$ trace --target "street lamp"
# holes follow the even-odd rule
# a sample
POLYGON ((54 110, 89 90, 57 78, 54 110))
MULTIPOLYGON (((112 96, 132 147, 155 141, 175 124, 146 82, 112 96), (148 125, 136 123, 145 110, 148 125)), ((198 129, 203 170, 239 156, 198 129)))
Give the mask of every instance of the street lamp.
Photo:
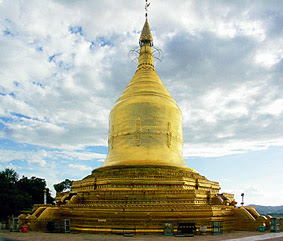
POLYGON ((244 193, 241 193, 242 200, 241 204, 243 207, 244 203, 244 193))
POLYGON ((44 190, 44 204, 47 204, 47 191, 45 187, 44 190))

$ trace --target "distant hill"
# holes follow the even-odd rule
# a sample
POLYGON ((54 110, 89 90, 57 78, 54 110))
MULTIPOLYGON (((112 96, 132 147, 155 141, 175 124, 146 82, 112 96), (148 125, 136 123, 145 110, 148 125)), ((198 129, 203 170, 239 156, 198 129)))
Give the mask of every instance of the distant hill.
POLYGON ((283 214, 283 205, 281 206, 264 206, 251 204, 247 206, 255 207, 258 213, 262 215, 273 214, 283 214))

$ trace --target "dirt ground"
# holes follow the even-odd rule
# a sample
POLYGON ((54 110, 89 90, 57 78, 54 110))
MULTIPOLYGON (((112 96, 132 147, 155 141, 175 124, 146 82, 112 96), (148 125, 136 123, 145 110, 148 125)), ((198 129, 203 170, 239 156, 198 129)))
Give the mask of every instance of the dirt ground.
POLYGON ((60 233, 31 232, 24 233, 18 232, 0 231, 0 241, 16 241, 20 240, 33 241, 89 241, 95 240, 100 241, 117 241, 121 240, 126 241, 142 241, 144 240, 149 241, 178 240, 182 241, 191 240, 195 241, 200 240, 212 241, 217 240, 223 240, 236 239, 240 238, 249 237, 248 240, 277 240, 275 241, 283 240, 283 232, 281 237, 276 237, 268 232, 264 233, 260 232, 242 232, 244 231, 238 232, 228 233, 221 235, 208 235, 189 237, 181 237, 165 236, 162 234, 147 234, 145 235, 141 234, 137 234, 131 237, 124 237, 123 235, 113 234, 97 234, 75 233, 70 233, 66 234, 60 233), (258 235, 264 235, 260 237, 264 239, 258 239, 258 235), (267 238, 266 234, 270 234, 267 238))

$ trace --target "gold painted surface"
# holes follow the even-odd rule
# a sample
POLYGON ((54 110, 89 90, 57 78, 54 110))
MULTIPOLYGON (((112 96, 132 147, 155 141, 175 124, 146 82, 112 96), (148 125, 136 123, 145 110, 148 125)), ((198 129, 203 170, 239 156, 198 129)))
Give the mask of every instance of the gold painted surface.
POLYGON ((29 223, 29 230, 45 230, 48 221, 55 221, 60 224, 63 219, 70 219, 71 230, 83 232, 136 233, 140 232, 145 233, 163 232, 165 222, 173 223, 176 231, 179 223, 194 222, 198 229, 202 226, 206 226, 210 233, 212 221, 223 221, 223 232, 235 230, 258 230, 259 226, 270 225, 270 220, 256 213, 255 209, 246 207, 236 208, 236 204, 233 194, 225 193, 219 194, 220 187, 218 182, 211 181, 187 166, 182 155, 183 143, 181 111, 162 83, 154 69, 152 53, 152 38, 147 19, 140 40, 141 46, 138 69, 127 87, 117 101, 110 114, 109 131, 109 150, 107 158, 102 167, 96 169, 88 176, 81 180, 73 182, 72 191, 63 193, 57 193, 55 207, 39 206, 27 217, 22 216, 23 221, 29 223))
POLYGON ((144 24, 142 32, 139 40, 141 44, 141 42, 147 42, 145 41, 153 43, 153 39, 152 36, 148 22, 148 21, 146 18, 145 24, 144 24))
POLYGON ((108 144, 109 142, 109 150, 107 158, 101 167, 121 165, 168 165, 173 166, 188 167, 183 158, 182 114, 175 101, 165 87, 154 69, 154 65, 151 46, 152 38, 147 19, 140 38, 141 46, 138 68, 134 76, 112 109, 110 115, 108 144))

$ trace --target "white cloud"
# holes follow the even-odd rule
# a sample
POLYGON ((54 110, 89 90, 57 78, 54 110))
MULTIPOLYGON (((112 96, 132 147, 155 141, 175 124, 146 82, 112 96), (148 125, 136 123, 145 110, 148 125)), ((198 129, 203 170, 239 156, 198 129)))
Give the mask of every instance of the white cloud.
POLYGON ((103 154, 88 152, 75 152, 59 151, 61 152, 56 152, 54 153, 63 159, 80 160, 90 160, 99 159, 95 161, 100 161, 100 157, 101 158, 106 158, 106 156, 107 155, 103 154))
POLYGON ((274 38, 264 42, 258 49, 255 54, 254 59, 255 63, 263 67, 268 69, 277 64, 282 60, 283 54, 283 50, 281 46, 282 46, 283 42, 282 38, 274 38))
POLYGON ((54 150, 48 151, 44 150, 34 151, 35 150, 29 151, 22 151, 6 150, 0 149, 0 155, 1 157, 0 162, 10 162, 16 160, 21 160, 21 161, 25 160, 29 162, 30 163, 34 163, 39 165, 43 167, 46 166, 54 161, 72 160, 81 161, 85 161, 87 160, 92 161, 96 161, 101 162, 101 158, 105 158, 106 156, 105 154, 101 154, 92 152, 80 151, 74 152, 76 151, 62 151, 54 150))
POLYGON ((7 150, 0 150, 1 156, 1 157, 0 161, 3 162, 10 162, 12 160, 20 160, 24 159, 28 157, 27 153, 18 152, 7 150))
POLYGON ((259 109, 259 113, 262 114, 268 114, 276 116, 278 116, 282 115, 283 111, 283 99, 281 98, 274 100, 269 102, 267 105, 263 106, 259 109))
MULTIPOLYGON (((185 158, 194 157, 219 157, 229 155, 242 154, 250 151, 254 151, 265 150, 272 146, 282 146, 283 142, 283 138, 279 136, 279 138, 271 140, 265 141, 267 140, 241 140, 235 141, 237 140, 216 143, 209 143, 208 145, 191 143, 184 143, 184 149, 183 154, 185 158)), ((234 134, 226 133, 221 133, 217 134, 219 138, 225 139, 229 137, 234 134)))
MULTIPOLYGON (((4 162, 21 161, 23 166, 25 165, 24 163, 25 161, 32 166, 37 165, 41 167, 49 168, 53 166, 53 163, 49 161, 48 163, 46 159, 51 157, 50 153, 47 152, 43 150, 39 151, 22 151, 4 150, 0 149, 0 162, 4 162)), ((17 169, 22 165, 15 165, 11 163, 9 163, 7 167, 10 167, 12 164, 12 168, 17 168, 17 169)))
POLYGON ((93 169, 90 167, 85 165, 73 164, 69 164, 68 167, 70 168, 77 169, 81 171, 90 171, 93 169))
MULTIPOLYGON (((274 200, 272 202, 272 206, 278 206, 282 205, 282 196, 283 192, 274 187, 270 181, 266 180, 264 182, 260 181, 257 184, 253 183, 246 182, 242 182, 241 185, 235 185, 235 188, 226 189, 225 191, 231 193, 233 193, 235 198, 238 203, 237 205, 240 206, 242 201, 241 197, 241 193, 244 193, 244 203, 245 205, 254 204, 258 204, 263 205, 270 206, 270 200, 274 200)), ((273 177, 273 181, 275 180, 273 177)))

